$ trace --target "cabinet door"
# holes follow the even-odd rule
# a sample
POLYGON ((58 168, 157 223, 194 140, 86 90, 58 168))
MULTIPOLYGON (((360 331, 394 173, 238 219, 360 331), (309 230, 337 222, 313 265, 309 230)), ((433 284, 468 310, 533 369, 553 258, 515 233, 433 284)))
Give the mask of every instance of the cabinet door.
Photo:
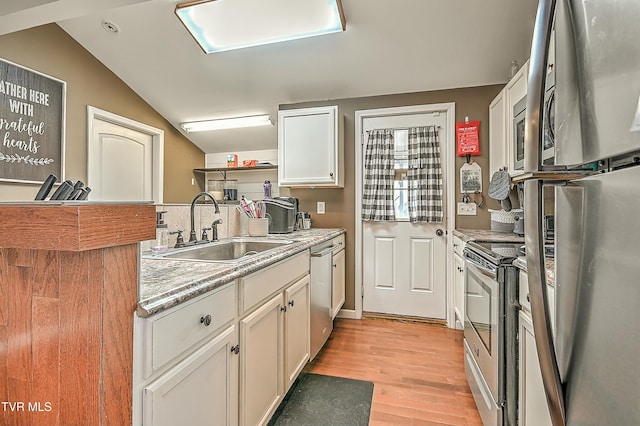
POLYGON ((505 89, 503 89, 490 104, 489 109, 489 141, 490 145, 489 149, 490 159, 489 179, 497 171, 501 168, 507 168, 509 155, 509 146, 507 140, 507 126, 507 117, 505 93, 505 89))
POLYGON ((345 301, 345 250, 340 250, 339 252, 333 255, 332 289, 332 302, 331 306, 332 312, 332 318, 335 318, 345 301))
POLYGON ((454 286, 453 290, 454 300, 454 308, 456 324, 456 328, 460 329, 464 329, 464 297, 465 285, 464 281, 465 277, 464 270, 464 260, 458 255, 454 253, 454 286))
POLYGON ((337 106, 280 111, 278 117, 278 153, 279 161, 278 168, 279 186, 316 186, 339 187, 343 186, 341 154, 342 140, 340 121, 337 106))
POLYGON ((240 321, 240 425, 253 426, 265 424, 276 409, 283 396, 283 368, 282 364, 283 356, 283 298, 282 293, 278 293, 255 311, 240 321))
POLYGON ((286 305, 285 326, 285 394, 304 367, 309 359, 310 347, 310 299, 309 276, 307 275, 286 289, 285 294, 286 305))
POLYGON ((518 413, 520 426, 543 426, 552 424, 546 400, 538 358, 533 327, 530 316, 521 311, 519 325, 519 408, 518 413))
POLYGON ((143 389, 143 413, 145 426, 203 425, 237 425, 238 399, 238 356, 233 353, 231 349, 237 338, 235 326, 231 326, 179 364, 143 389))

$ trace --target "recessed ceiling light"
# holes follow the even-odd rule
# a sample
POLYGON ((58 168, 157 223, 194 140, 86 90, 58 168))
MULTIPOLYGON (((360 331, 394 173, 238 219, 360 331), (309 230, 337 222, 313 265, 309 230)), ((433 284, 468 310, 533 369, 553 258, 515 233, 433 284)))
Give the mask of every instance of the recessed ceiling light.
POLYGON ((109 33, 116 34, 120 32, 120 30, 118 26, 114 23, 110 21, 105 20, 103 21, 102 22, 102 26, 105 31, 109 33))
POLYGON ((178 4, 175 10, 177 16, 205 52, 210 53, 249 47, 344 31, 345 21, 340 0, 202 0, 178 4))

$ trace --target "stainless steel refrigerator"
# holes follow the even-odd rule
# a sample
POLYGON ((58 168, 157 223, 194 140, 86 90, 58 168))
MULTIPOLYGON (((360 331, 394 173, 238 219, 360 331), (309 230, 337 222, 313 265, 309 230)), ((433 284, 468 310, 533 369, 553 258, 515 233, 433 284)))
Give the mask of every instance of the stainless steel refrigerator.
POLYGON ((529 285, 536 342, 547 400, 554 425, 640 425, 640 0, 540 0, 531 52, 526 111, 525 168, 529 178, 525 183, 525 236, 529 285), (542 210, 543 184, 555 186, 556 334, 552 335, 546 296, 542 232, 543 214, 542 210), (554 24, 555 28, 555 108, 545 108, 545 78, 547 74, 549 38, 554 24), (546 138, 542 126, 549 121, 549 112, 555 112, 554 164, 541 160, 546 138))

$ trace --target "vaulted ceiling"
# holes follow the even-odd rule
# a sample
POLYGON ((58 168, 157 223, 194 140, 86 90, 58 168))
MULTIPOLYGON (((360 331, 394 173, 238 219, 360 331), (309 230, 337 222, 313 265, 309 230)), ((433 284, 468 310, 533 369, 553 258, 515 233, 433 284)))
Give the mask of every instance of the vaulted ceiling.
MULTIPOLYGON (((54 21, 112 71, 179 130, 181 122, 268 112, 275 121, 279 104, 425 91, 503 83, 507 81, 511 61, 525 62, 529 53, 537 0, 342 0, 347 31, 318 37, 205 55, 174 15, 175 0, 3 0, 0 4, 0 35, 54 21), (107 31, 102 27, 105 20, 118 29, 117 33, 107 31)), ((263 130, 246 129, 184 134, 205 152, 230 151, 224 140, 233 135, 235 151, 274 148, 277 144, 275 127, 263 130)))

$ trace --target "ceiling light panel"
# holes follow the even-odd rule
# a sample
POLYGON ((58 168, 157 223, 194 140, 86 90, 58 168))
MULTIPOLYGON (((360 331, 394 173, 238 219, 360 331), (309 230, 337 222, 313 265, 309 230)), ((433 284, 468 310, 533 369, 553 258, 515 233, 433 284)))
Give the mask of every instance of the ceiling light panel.
POLYGON ((260 115, 237 117, 190 122, 181 123, 181 127, 188 133, 205 131, 229 129, 273 125, 269 115, 265 114, 266 115, 260 115))
POLYGON ((340 0, 205 0, 207 1, 182 3, 176 6, 175 13, 204 51, 208 53, 237 49, 344 31, 345 23, 340 0))

